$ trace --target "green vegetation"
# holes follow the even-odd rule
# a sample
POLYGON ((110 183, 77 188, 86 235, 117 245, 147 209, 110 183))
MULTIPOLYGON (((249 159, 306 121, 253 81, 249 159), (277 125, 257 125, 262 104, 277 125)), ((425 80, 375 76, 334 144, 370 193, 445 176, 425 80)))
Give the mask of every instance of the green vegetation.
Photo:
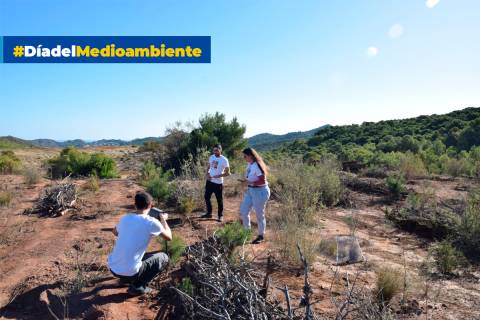
POLYGON ((480 189, 475 189, 471 191, 470 190, 465 209, 461 214, 457 225, 455 225, 455 235, 454 239, 456 247, 460 249, 471 260, 480 261, 480 189))
POLYGON ((0 174, 11 174, 16 172, 20 170, 21 166, 21 162, 19 158, 15 155, 13 151, 9 150, 5 151, 0 152, 0 174))
POLYGON ((387 187, 394 197, 398 198, 400 197, 402 193, 406 191, 405 182, 403 178, 404 177, 399 176, 391 175, 393 176, 389 176, 385 179, 385 183, 387 187))
POLYGON ((434 245, 430 248, 429 252, 432 256, 437 270, 442 274, 453 274, 458 268, 463 267, 467 265, 467 261, 463 253, 455 248, 450 241, 444 240, 434 245))
MULTIPOLYGON (((480 190, 471 190, 465 203, 453 207, 438 201, 432 192, 427 192, 423 194, 409 194, 403 207, 387 211, 385 216, 401 228, 413 232, 426 237, 441 240, 448 240, 455 249, 461 251, 469 261, 479 262, 480 257, 480 190)), ((442 245, 444 250, 442 254, 448 251, 444 242, 442 245)))
POLYGON ((185 196, 180 198, 178 203, 177 210, 180 213, 188 214, 192 212, 195 208, 195 199, 194 201, 193 197, 185 196))
POLYGON ((171 180, 173 176, 171 171, 164 172, 161 168, 156 166, 153 162, 147 161, 143 166, 141 172, 141 184, 145 187, 147 192, 151 194, 153 198, 159 202, 163 202, 168 200, 171 195, 173 190, 171 185, 169 181, 171 180))
POLYGON ((244 137, 246 127, 242 125, 234 118, 230 121, 226 120, 225 115, 218 112, 212 115, 208 114, 203 115, 199 120, 198 126, 192 128, 192 125, 184 126, 178 122, 174 127, 167 130, 166 135, 162 140, 160 144, 147 143, 140 150, 147 151, 152 151, 155 155, 155 163, 165 171, 173 169, 177 174, 181 174, 182 165, 191 157, 196 160, 203 156, 205 150, 210 150, 216 143, 221 143, 225 155, 230 158, 234 158, 246 146, 247 141, 244 137))
POLYGON ((248 144, 249 146, 261 151, 265 151, 274 149, 285 143, 292 142, 299 140, 307 140, 315 135, 318 131, 324 129, 330 125, 326 125, 318 128, 307 131, 293 132, 288 133, 283 135, 277 135, 268 133, 264 133, 253 136, 248 139, 248 144))
POLYGON ((3 136, 5 137, 0 137, 0 150, 3 149, 10 149, 27 148, 31 148, 32 144, 28 141, 17 138, 10 136, 3 136))
POLYGON ((228 224, 222 228, 218 230, 215 234, 225 248, 227 252, 231 254, 234 251, 235 247, 242 245, 252 239, 252 231, 244 228, 239 221, 235 221, 234 223, 228 224))
POLYGON ((84 152, 81 152, 77 149, 73 147, 69 147, 62 150, 59 156, 51 158, 47 162, 53 179, 66 177, 70 175, 74 177, 95 175, 100 178, 113 178, 118 177, 118 174, 116 164, 114 160, 108 156, 102 153, 89 154, 84 152))
POLYGON ((190 278, 188 277, 184 277, 178 285, 177 288, 182 291, 186 293, 191 296, 193 295, 194 290, 194 286, 190 278))
POLYGON ((161 238, 157 238, 160 243, 161 243, 162 247, 162 251, 166 253, 169 257, 169 265, 173 267, 177 265, 177 264, 180 260, 185 250, 186 246, 185 240, 176 234, 174 234, 172 239, 171 241, 167 241, 161 238))
POLYGON ((480 176, 480 108, 469 108, 443 115, 422 116, 409 119, 382 121, 374 123, 367 122, 360 125, 334 126, 328 127, 318 131, 315 136, 306 141, 297 141, 286 144, 270 152, 268 159, 277 159, 294 156, 302 158, 309 163, 314 163, 326 155, 333 155, 341 161, 355 161, 367 167, 376 167, 398 172, 403 176, 408 179, 429 174, 446 174, 454 176, 480 176))

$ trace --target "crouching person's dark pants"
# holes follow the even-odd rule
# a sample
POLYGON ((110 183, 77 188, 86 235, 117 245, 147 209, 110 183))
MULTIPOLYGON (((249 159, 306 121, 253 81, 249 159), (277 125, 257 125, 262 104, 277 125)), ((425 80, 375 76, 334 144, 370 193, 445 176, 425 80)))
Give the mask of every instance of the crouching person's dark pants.
POLYGON ((168 263, 169 259, 165 253, 162 252, 153 254, 147 253, 143 257, 141 266, 138 273, 132 276, 124 276, 116 274, 112 271, 111 271, 114 276, 130 283, 136 288, 141 287, 146 287, 152 279, 165 269, 168 263))

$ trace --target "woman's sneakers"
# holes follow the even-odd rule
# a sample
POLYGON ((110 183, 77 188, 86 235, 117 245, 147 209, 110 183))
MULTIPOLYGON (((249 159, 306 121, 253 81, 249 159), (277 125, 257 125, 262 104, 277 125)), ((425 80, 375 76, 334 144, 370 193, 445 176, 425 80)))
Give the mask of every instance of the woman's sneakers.
POLYGON ((146 286, 135 287, 134 285, 130 285, 127 291, 130 295, 134 295, 134 296, 147 294, 152 292, 152 289, 146 286))
POLYGON ((258 235, 252 242, 252 244, 258 244, 264 241, 264 236, 262 235, 258 235))

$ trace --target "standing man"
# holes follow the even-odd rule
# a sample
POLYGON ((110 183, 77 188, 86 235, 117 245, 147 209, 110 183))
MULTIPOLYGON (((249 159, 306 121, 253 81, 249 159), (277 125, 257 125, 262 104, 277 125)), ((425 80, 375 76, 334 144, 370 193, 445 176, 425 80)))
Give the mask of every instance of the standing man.
POLYGON ((207 210, 207 213, 200 217, 203 218, 212 218, 212 211, 211 196, 214 192, 217 201, 218 207, 218 221, 221 222, 223 221, 223 184, 224 180, 223 178, 230 175, 230 171, 229 162, 227 158, 222 155, 222 148, 220 144, 218 144, 213 147, 213 154, 209 158, 209 162, 206 175, 206 183, 205 198, 207 210))

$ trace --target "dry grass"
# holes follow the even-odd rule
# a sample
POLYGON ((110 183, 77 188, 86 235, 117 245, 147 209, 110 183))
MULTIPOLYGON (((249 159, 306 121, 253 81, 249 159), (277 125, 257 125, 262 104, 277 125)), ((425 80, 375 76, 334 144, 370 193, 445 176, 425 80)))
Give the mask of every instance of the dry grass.
POLYGON ((9 206, 12 200, 12 194, 8 191, 0 191, 0 207, 5 207, 9 206))
POLYGON ((27 186, 32 186, 40 182, 41 178, 41 174, 40 173, 36 167, 28 167, 24 169, 23 174, 24 180, 27 186))
POLYGON ((321 239, 318 245, 318 251, 322 254, 330 258, 335 258, 337 249, 337 245, 335 239, 329 238, 325 239, 321 239))
POLYGON ((95 192, 99 191, 100 188, 99 181, 98 177, 95 175, 91 175, 82 188, 89 191, 95 192))
POLYGON ((376 271, 377 276, 376 287, 376 292, 379 300, 383 302, 387 303, 396 295, 403 289, 404 283, 402 272, 392 267, 382 267, 376 271))

